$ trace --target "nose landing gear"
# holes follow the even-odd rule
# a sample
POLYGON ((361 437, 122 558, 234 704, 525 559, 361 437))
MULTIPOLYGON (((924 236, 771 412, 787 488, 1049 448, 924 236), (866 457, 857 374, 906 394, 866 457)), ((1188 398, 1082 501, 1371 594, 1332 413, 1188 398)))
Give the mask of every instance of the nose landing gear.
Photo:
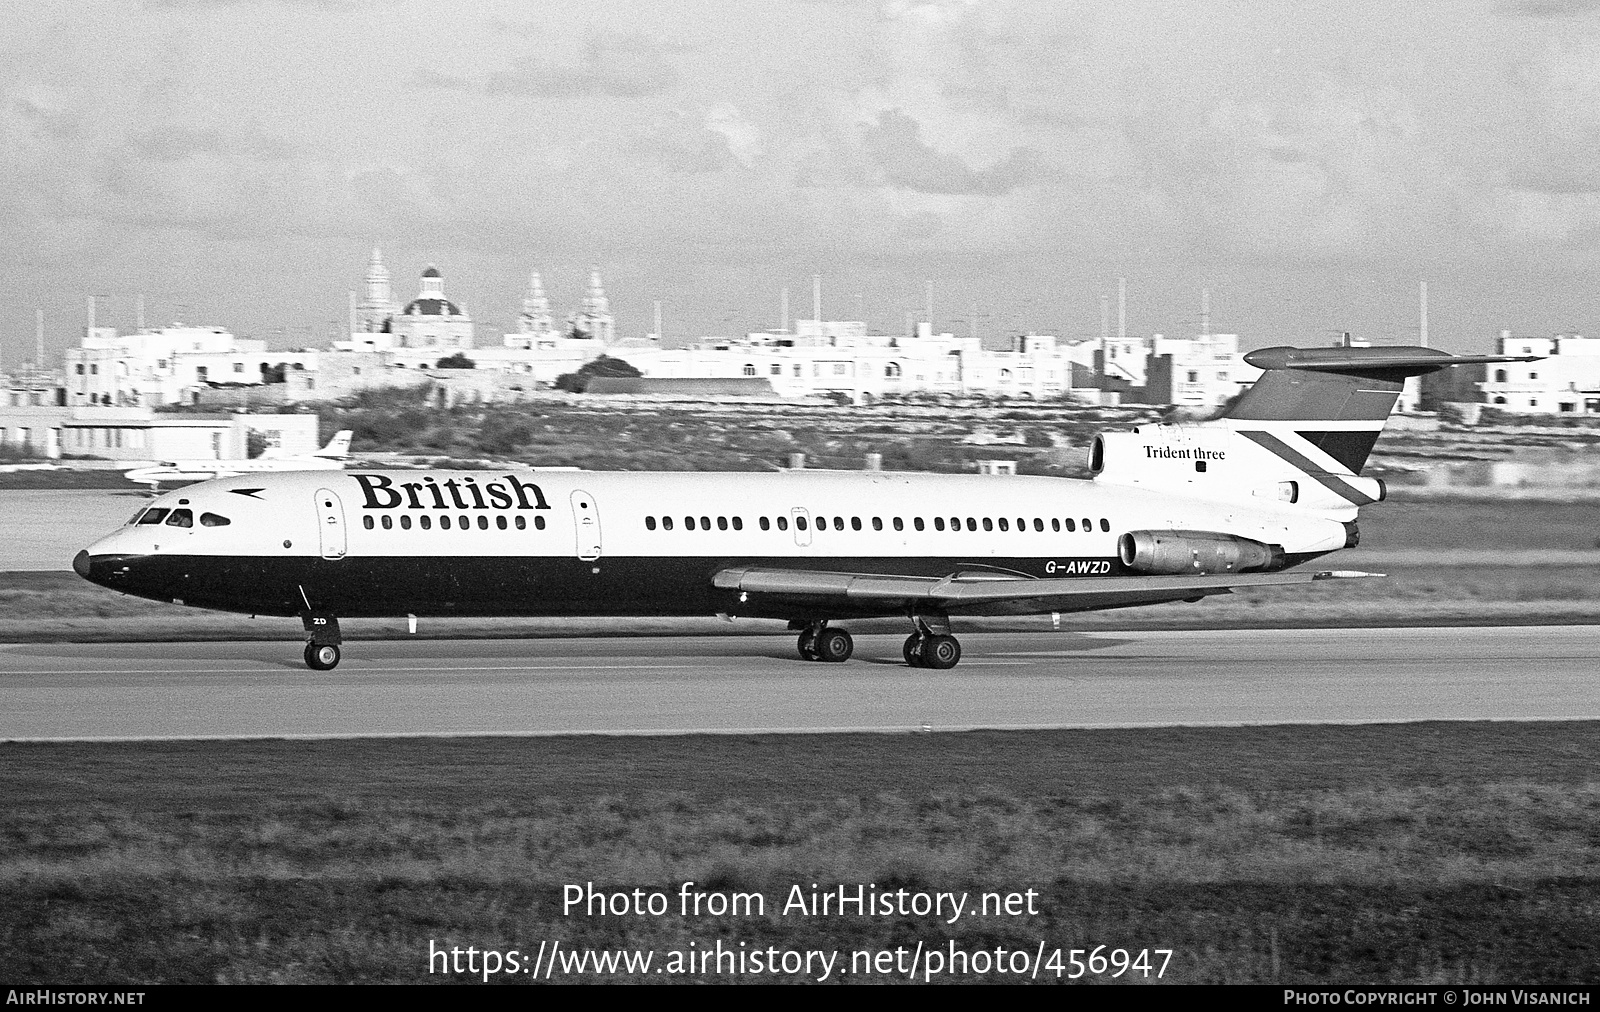
POLYGON ((307 634, 307 640, 303 654, 306 665, 314 671, 328 671, 336 667, 341 659, 342 638, 338 621, 335 616, 325 613, 306 612, 301 615, 303 626, 307 634))

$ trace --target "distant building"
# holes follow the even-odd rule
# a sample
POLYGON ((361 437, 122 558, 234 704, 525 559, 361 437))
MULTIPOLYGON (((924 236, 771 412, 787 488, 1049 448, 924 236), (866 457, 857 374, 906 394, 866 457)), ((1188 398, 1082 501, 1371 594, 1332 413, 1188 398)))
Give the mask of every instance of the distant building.
POLYGON ((1498 363, 1488 366, 1485 379, 1480 385, 1485 403, 1489 406, 1520 413, 1577 414, 1600 414, 1600 339, 1585 338, 1576 334, 1560 334, 1545 338, 1516 338, 1504 330, 1497 342, 1496 354, 1512 356, 1535 355, 1545 357, 1539 361, 1520 363, 1498 363))
POLYGON ((318 351, 268 351, 264 340, 239 338, 220 327, 194 327, 178 325, 119 336, 113 327, 88 328, 79 346, 64 352, 65 389, 68 406, 141 407, 196 402, 199 391, 218 386, 264 386, 283 382, 288 372, 316 369, 318 351))

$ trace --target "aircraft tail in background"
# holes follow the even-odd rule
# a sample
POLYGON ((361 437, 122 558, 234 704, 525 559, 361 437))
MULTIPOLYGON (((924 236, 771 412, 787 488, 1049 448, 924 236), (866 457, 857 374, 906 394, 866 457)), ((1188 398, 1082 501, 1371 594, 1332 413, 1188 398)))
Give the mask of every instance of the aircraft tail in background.
POLYGON ((322 458, 348 458, 354 430, 340 430, 334 434, 326 446, 311 455, 322 458))

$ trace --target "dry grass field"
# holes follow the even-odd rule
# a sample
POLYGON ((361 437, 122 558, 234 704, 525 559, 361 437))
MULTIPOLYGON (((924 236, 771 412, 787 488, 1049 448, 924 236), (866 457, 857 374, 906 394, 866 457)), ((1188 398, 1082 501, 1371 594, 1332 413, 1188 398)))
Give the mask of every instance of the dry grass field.
MULTIPOLYGON (((1600 780, 1592 725, 1572 723, 816 736, 9 745, 0 747, 0 958, 14 977, 34 981, 428 981, 428 943, 531 952, 542 942, 665 953, 716 944, 850 952, 914 946, 1173 949, 1168 982, 1400 982, 1593 981, 1600 970, 1593 920, 1600 898, 1600 780), (1037 914, 1011 917, 799 916, 779 909, 791 885, 968 892, 1036 890, 1037 914), (762 916, 564 915, 563 886, 593 881, 603 890, 659 890, 676 898, 681 883, 765 896, 762 916)), ((692 979, 760 979, 707 972, 692 979)))

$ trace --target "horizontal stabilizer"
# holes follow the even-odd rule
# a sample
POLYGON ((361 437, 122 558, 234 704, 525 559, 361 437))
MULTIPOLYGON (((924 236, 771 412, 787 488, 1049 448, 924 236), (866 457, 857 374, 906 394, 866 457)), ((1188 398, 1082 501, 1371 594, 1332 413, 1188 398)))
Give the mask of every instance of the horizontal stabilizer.
POLYGON ((1246 362, 1264 370, 1289 369, 1342 374, 1365 375, 1391 379, 1421 375, 1457 365, 1537 361, 1542 356, 1455 355, 1436 349, 1421 347, 1338 347, 1306 349, 1280 346, 1250 352, 1244 356, 1246 362))

